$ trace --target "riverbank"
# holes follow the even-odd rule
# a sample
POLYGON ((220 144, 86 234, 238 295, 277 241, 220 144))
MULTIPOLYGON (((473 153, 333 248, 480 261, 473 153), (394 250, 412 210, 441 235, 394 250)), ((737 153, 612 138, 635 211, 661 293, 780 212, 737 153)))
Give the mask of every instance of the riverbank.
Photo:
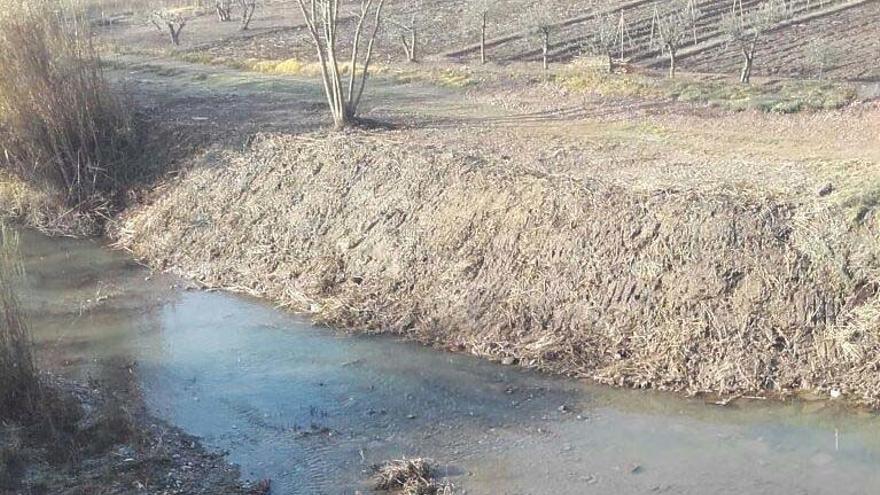
MULTIPOLYGON (((880 402, 880 381, 874 367, 880 348, 877 338, 877 225, 870 204, 859 204, 842 175, 829 192, 815 185, 823 176, 792 168, 777 178, 741 176, 737 190, 727 181, 680 182, 680 187, 651 187, 643 181, 625 186, 612 175, 553 173, 552 169, 577 169, 580 156, 561 154, 544 169, 495 154, 416 144, 405 134, 314 136, 261 135, 243 150, 207 153, 182 178, 166 183, 150 203, 125 213, 114 231, 119 245, 153 265, 217 287, 264 296, 334 327, 363 332, 391 333, 432 345, 527 367, 623 386, 678 391, 690 394, 847 396, 852 402, 876 407, 880 402)), ((528 158, 528 152, 512 147, 513 156, 528 158)))
POLYGON ((313 315, 318 321, 350 331, 383 332, 504 362, 621 386, 672 390, 690 394, 846 397, 855 403, 877 407, 880 394, 874 365, 878 355, 878 253, 876 212, 880 188, 880 120, 876 103, 856 104, 840 110, 789 115, 726 111, 683 104, 660 105, 568 94, 540 84, 510 95, 476 89, 466 94, 434 87, 377 84, 365 110, 390 129, 330 135, 313 131, 322 125, 324 99, 318 81, 250 73, 171 60, 122 58, 111 76, 120 79, 167 131, 154 139, 156 181, 132 189, 121 215, 107 219, 112 238, 147 263, 200 281, 206 286, 251 293, 313 315))
POLYGON ((109 392, 59 379, 52 379, 52 389, 62 402, 64 421, 55 420, 49 429, 44 424, 39 431, 32 426, 4 422, 0 428, 0 493, 28 493, 78 494, 82 493, 121 494, 133 493, 255 495, 267 493, 268 485, 248 486, 239 481, 239 470, 220 454, 210 453, 202 447, 200 441, 176 427, 149 415, 137 401, 121 397, 127 392, 117 387, 109 392))
POLYGON ((28 276, 25 302, 40 356, 52 360, 44 365, 72 377, 95 376, 103 383, 118 377, 137 384, 150 412, 198 438, 213 452, 226 452, 247 480, 271 479, 272 494, 327 493, 371 493, 373 467, 391 459, 431 458, 438 483, 451 482, 458 493, 644 494, 658 491, 681 494, 727 493, 774 494, 783 489, 820 495, 861 495, 880 483, 880 416, 854 411, 841 401, 778 401, 740 400, 721 408, 706 399, 605 386, 501 365, 460 353, 441 352, 389 336, 343 335, 275 307, 273 303, 218 291, 191 290, 193 285, 167 274, 151 273, 122 253, 106 249, 103 242, 49 237, 23 231, 22 242, 28 276))
POLYGON ((34 262, 44 267, 53 260, 30 242, 39 235, 26 231, 23 245, 18 232, 0 223, 0 312, 3 316, 0 330, 0 494, 80 494, 87 493, 120 494, 139 492, 159 494, 261 494, 268 491, 268 484, 251 487, 239 483, 239 469, 226 461, 223 455, 208 453, 195 438, 148 412, 137 373, 137 364, 118 356, 102 361, 87 353, 77 358, 64 354, 68 331, 83 320, 94 329, 89 313, 112 295, 99 292, 90 298, 72 297, 47 297, 38 289, 44 283, 56 288, 88 286, 90 281, 77 277, 76 259, 68 254, 61 259, 65 269, 38 270, 34 262), (60 334, 52 342, 45 339, 45 319, 50 314, 62 321, 60 334), (92 365, 84 374, 71 373, 76 363, 92 365), (36 322, 36 333, 30 326, 36 322))

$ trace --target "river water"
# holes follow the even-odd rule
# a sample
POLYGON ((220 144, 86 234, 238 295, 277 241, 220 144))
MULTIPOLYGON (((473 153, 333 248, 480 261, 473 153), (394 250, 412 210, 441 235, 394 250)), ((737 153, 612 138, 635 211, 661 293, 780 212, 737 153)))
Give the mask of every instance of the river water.
POLYGON ((828 402, 741 401, 725 408, 669 394, 613 389, 561 378, 555 378, 385 338, 348 336, 326 329, 260 301, 224 293, 187 290, 187 282, 142 269, 123 254, 89 241, 52 239, 22 231, 27 277, 22 297, 44 364, 81 380, 113 381, 111 374, 130 369, 152 413, 203 439, 207 447, 227 452, 248 479, 272 479, 274 494, 335 494, 369 492, 369 467, 387 458, 431 457, 461 494, 857 494, 880 493, 880 416, 848 410, 828 402))

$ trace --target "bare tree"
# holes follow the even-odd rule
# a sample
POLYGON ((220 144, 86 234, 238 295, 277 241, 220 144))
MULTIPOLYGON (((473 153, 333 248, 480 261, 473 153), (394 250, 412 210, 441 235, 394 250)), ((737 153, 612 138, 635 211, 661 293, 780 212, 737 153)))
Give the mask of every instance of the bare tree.
POLYGON ((357 21, 352 37, 347 90, 343 86, 343 76, 337 52, 339 18, 338 14, 339 0, 296 0, 300 7, 319 59, 325 93, 336 129, 342 129, 354 123, 361 98, 367 82, 374 44, 381 22, 384 0, 361 0, 356 17, 357 21), (367 40, 366 52, 362 54, 360 48, 365 36, 367 40), (372 18, 372 29, 365 35, 369 18, 372 18))
POLYGON ((215 8, 218 18, 220 22, 227 22, 231 20, 232 14, 233 4, 232 0, 216 0, 215 4, 215 8))
POLYGON ((153 12, 149 17, 149 21, 156 27, 158 31, 163 32, 168 31, 172 44, 176 46, 180 45, 180 34, 187 23, 187 19, 179 13, 170 11, 166 9, 162 9, 153 12))
POLYGON ((764 33, 773 28, 776 24, 790 15, 790 6, 783 1, 772 0, 750 11, 743 11, 740 5, 739 14, 735 11, 722 18, 721 27, 728 39, 728 44, 736 46, 741 52, 743 57, 743 65, 740 75, 740 81, 747 85, 750 81, 754 60, 759 41, 764 33))
POLYGON ((479 29, 480 50, 480 63, 485 64, 487 60, 486 53, 486 47, 487 29, 490 23, 490 19, 495 15, 497 6, 497 0, 473 0, 467 4, 466 10, 463 20, 467 31, 472 34, 474 26, 479 29))
POLYGON ((613 67, 612 54, 617 45, 620 32, 617 26, 617 22, 614 17, 609 14, 604 16, 597 16, 587 24, 587 29, 588 33, 581 44, 581 49, 584 53, 589 55, 607 57, 609 69, 613 67))
POLYGON ((677 57, 679 49, 686 43, 693 29, 694 20, 700 15, 695 10, 695 5, 689 0, 672 0, 665 8, 656 15, 656 33, 655 44, 669 56, 669 78, 675 78, 677 68, 677 57))
POLYGON ((558 19, 556 9, 548 3, 536 3, 525 12, 524 22, 527 27, 528 34, 538 41, 541 47, 543 69, 546 71, 549 66, 549 51, 551 40, 551 36, 558 26, 558 19))
POLYGON ((419 31, 418 21, 419 15, 422 11, 421 0, 406 0, 399 10, 397 14, 391 18, 389 22, 398 28, 400 39, 407 61, 413 63, 418 61, 419 31))
POLYGON ((804 49, 804 58, 809 67, 814 68, 817 79, 823 79, 828 69, 831 68, 840 55, 839 51, 829 43, 829 40, 825 38, 816 38, 809 43, 804 49))
POLYGON ((240 29, 243 31, 248 30, 252 19, 256 9, 257 4, 257 0, 238 0, 238 4, 241 11, 241 16, 240 29))

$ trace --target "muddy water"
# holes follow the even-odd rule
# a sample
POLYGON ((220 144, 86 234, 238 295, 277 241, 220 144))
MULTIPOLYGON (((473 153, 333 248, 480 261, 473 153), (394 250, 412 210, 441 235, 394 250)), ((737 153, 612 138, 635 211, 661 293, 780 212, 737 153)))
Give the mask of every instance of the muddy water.
POLYGON ((862 494, 880 491, 880 417, 843 410, 829 403, 775 403, 751 401, 724 408, 665 394, 615 390, 536 374, 382 338, 345 337, 257 301, 226 294, 189 291, 181 280, 149 273, 121 255, 91 242, 52 239, 25 232, 22 238, 28 273, 24 297, 45 363, 77 378, 111 381, 116 373, 133 373, 152 412, 202 438, 209 447, 228 451, 231 460, 241 465, 246 477, 273 479, 274 494, 352 493, 369 490, 364 481, 369 466, 384 459, 413 455, 434 458, 462 494, 624 494, 637 493, 862 494))

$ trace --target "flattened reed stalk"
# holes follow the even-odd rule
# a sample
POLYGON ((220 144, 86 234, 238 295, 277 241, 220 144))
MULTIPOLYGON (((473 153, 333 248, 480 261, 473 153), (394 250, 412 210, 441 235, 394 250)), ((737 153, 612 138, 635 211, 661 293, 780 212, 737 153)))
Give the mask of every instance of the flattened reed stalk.
POLYGON ((0 165, 28 180, 63 192, 70 206, 99 203, 132 173, 124 158, 135 142, 131 115, 119 97, 112 92, 105 78, 87 25, 79 15, 56 0, 9 0, 0 11, 0 65, 6 69, 0 81, 0 165))
POLYGON ((377 490, 390 491, 407 495, 453 495, 453 486, 446 482, 439 482, 434 479, 429 460, 421 458, 413 459, 390 460, 376 467, 375 484, 377 490))
POLYGON ((30 336, 19 306, 15 288, 22 278, 22 266, 19 259, 17 235, 5 226, 0 226, 0 312, 3 316, 0 320, 0 419, 15 419, 32 411, 39 394, 39 377, 34 361, 30 336))

